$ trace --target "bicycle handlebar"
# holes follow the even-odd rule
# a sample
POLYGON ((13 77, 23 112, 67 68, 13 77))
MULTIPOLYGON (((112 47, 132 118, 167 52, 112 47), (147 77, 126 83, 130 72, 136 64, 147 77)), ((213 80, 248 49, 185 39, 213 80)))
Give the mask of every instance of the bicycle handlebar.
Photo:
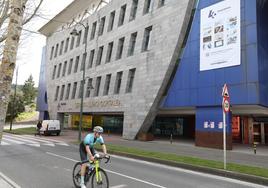
MULTIPOLYGON (((108 163, 110 160, 110 156, 109 155, 105 155, 95 154, 94 157, 96 160, 106 159, 105 163, 108 163)), ((90 162, 90 160, 84 160, 86 161, 81 161, 82 164, 90 162)))

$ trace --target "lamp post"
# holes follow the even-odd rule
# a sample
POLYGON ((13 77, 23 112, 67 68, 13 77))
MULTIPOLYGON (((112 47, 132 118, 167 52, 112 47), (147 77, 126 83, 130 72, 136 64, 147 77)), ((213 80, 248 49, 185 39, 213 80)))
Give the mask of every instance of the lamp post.
MULTIPOLYGON (((83 111, 83 107, 84 93, 85 77, 85 60, 82 65, 83 66, 82 73, 83 71, 82 75, 82 79, 81 84, 82 84, 81 89, 81 95, 80 112, 80 116, 79 127, 79 131, 78 140, 81 141, 81 131, 82 127, 83 111)), ((78 36, 79 34, 76 29, 75 27, 70 34, 74 36, 78 36)), ((86 37, 85 42, 84 54, 86 54, 87 44, 87 39, 86 37)), ((79 22, 76 23, 84 27, 85 31, 86 31, 86 27, 83 23, 79 22)))

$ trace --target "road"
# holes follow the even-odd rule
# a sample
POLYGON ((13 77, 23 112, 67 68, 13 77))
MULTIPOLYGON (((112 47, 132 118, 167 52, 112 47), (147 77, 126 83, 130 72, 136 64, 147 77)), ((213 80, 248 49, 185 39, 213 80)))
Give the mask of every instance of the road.
MULTIPOLYGON (((75 162, 79 160, 78 148, 77 146, 54 140, 42 137, 26 136, 19 136, 4 134, 2 145, 0 147, 0 171, 22 188, 44 188, 51 187, 70 188, 74 187, 72 180, 72 169, 75 162)), ((244 188, 252 187, 257 188, 265 187, 258 185, 222 177, 186 170, 148 162, 131 159, 118 156, 112 156, 111 163, 101 165, 107 170, 110 181, 110 188, 138 188, 136 187, 144 188, 204 188, 222 188, 220 187, 231 188, 235 187, 244 188)))

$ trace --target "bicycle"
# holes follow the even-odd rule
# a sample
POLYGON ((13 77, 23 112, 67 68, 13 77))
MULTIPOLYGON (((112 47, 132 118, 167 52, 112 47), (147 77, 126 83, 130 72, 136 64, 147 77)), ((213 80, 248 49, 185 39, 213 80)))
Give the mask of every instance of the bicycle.
POLYGON ((85 163, 90 163, 91 165, 90 164, 91 169, 89 169, 89 166, 87 166, 85 175, 84 180, 85 186, 90 180, 91 177, 91 187, 94 188, 100 187, 103 188, 109 188, 109 181, 108 176, 104 169, 101 168, 100 165, 101 160, 105 158, 106 159, 105 163, 108 163, 110 160, 110 156, 106 156, 98 154, 95 154, 94 156, 95 160, 93 161, 85 160, 87 161, 78 162, 74 165, 73 172, 73 182, 76 188, 80 188, 81 176, 81 165, 85 163))

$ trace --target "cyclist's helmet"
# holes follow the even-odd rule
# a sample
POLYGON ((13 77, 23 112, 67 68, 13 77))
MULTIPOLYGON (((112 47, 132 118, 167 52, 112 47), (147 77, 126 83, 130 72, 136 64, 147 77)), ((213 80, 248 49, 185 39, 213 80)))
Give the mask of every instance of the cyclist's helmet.
POLYGON ((95 126, 93 130, 95 132, 99 133, 103 133, 103 128, 100 126, 95 126))

